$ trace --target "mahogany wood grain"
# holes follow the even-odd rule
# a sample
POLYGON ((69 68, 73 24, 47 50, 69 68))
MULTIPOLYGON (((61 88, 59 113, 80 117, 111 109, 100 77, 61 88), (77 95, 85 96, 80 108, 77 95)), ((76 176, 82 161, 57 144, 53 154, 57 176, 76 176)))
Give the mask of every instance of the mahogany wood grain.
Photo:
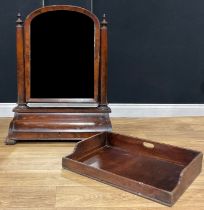
MULTIPOLYGON (((14 117, 10 124, 8 135, 5 141, 6 144, 14 144, 18 141, 27 140, 74 140, 80 140, 88 137, 94 134, 104 131, 111 131, 112 127, 109 117, 110 109, 107 104, 107 30, 105 16, 103 19, 101 27, 97 17, 89 11, 80 7, 65 5, 55 5, 40 8, 30 13, 26 18, 24 24, 19 14, 17 19, 16 34, 17 56, 17 68, 18 90, 18 104, 16 108, 14 108, 14 117), (62 10, 69 12, 74 12, 82 14, 90 18, 94 23, 94 72, 94 98, 31 98, 31 50, 31 34, 30 29, 32 20, 39 15, 49 12, 62 10), (40 103, 44 102, 53 103, 68 103, 67 107, 29 107, 28 102, 40 103), (96 104, 97 107, 81 107, 78 105, 84 103, 96 104), (76 107, 69 107, 69 103, 75 103, 76 107)), ((50 78, 48 74, 46 78, 50 78)))
POLYGON ((108 57, 108 50, 107 45, 108 47, 107 28, 107 23, 105 13, 103 16, 103 19, 101 23, 101 45, 100 52, 101 56, 100 65, 100 106, 102 107, 106 107, 107 105, 107 73, 108 65, 107 61, 108 57))
POLYGON ((15 112, 22 113, 56 113, 82 113, 80 114, 87 113, 109 113, 112 111, 109 109, 105 109, 107 110, 101 109, 99 108, 101 107, 95 107, 97 108, 91 107, 93 108, 85 107, 50 107, 51 108, 43 107, 23 107, 19 108, 18 106, 16 107, 15 107, 13 111, 15 112))
POLYGON ((29 102, 82 102, 80 101, 87 102, 98 102, 98 90, 99 82, 98 84, 99 76, 99 61, 100 39, 100 23, 97 17, 92 13, 84 8, 74 6, 64 5, 54 5, 52 6, 46 6, 38 9, 32 12, 27 16, 24 24, 25 38, 25 70, 26 92, 26 101, 29 102), (30 80, 31 72, 31 64, 30 60, 31 54, 30 35, 31 37, 30 30, 30 26, 32 21, 35 17, 44 13, 50 12, 53 11, 59 11, 57 10, 71 11, 83 14, 87 16, 93 20, 95 29, 94 28, 95 33, 94 38, 96 40, 93 40, 95 45, 94 50, 94 99, 73 99, 65 98, 67 99, 61 98, 31 98, 30 90, 31 86, 30 80))
POLYGON ((136 138, 114 133, 106 132, 96 135, 78 143, 75 148, 73 153, 63 158, 62 163, 63 168, 109 184, 160 203, 168 206, 172 206, 200 173, 202 168, 202 153, 195 151, 155 142, 144 139, 136 138))
POLYGON ((18 104, 21 106, 25 104, 26 103, 25 98, 25 77, 24 60, 24 34, 23 36, 24 31, 23 22, 21 19, 21 15, 19 12, 17 15, 18 18, 16 22, 16 46, 17 64, 17 75, 18 99, 18 104))
POLYGON ((65 140, 81 140, 85 138, 89 137, 93 135, 107 130, 111 131, 111 123, 109 118, 108 113, 56 113, 58 112, 51 113, 47 113, 45 109, 45 112, 23 113, 15 113, 15 116, 10 125, 9 132, 8 136, 6 140, 6 144, 10 144, 9 143, 8 139, 14 141, 14 144, 16 141, 29 140, 33 141, 38 140, 50 140, 54 141, 65 140))

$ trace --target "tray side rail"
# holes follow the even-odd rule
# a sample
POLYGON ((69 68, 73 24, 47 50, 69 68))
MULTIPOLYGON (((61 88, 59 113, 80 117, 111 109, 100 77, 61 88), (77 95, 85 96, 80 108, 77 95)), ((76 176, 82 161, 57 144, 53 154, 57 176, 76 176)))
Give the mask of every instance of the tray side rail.
POLYGON ((167 144, 159 143, 148 140, 135 137, 127 136, 115 133, 109 133, 109 143, 111 146, 120 148, 126 150, 128 150, 128 152, 136 153, 140 153, 144 155, 150 156, 158 159, 162 159, 169 162, 184 166, 184 167, 188 165, 194 158, 200 154, 200 152, 169 145, 167 144))

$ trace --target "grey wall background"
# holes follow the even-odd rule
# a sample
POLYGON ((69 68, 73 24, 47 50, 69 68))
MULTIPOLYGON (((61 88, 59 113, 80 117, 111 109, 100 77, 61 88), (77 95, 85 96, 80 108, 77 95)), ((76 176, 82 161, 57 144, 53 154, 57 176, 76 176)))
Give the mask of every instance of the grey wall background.
MULTIPOLYGON (((201 0, 145 0, 93 0, 93 5, 94 13, 100 18, 104 12, 107 14, 109 25, 109 86, 108 90, 109 102, 116 103, 204 103, 204 2, 201 0)), ((0 15, 0 102, 16 102, 16 69, 15 46, 15 25, 17 10, 21 11, 23 18, 33 10, 41 6, 41 0, 1 0, 0 15)), ((91 0, 45 0, 46 5, 55 4, 73 4, 91 9, 91 0)))

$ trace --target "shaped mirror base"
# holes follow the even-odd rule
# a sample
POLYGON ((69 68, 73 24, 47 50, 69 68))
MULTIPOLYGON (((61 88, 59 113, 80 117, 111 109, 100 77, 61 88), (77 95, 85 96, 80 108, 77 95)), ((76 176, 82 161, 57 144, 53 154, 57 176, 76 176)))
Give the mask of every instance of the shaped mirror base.
POLYGON ((13 119, 10 124, 9 131, 8 135, 4 143, 9 145, 14 144, 19 141, 32 141, 47 140, 51 141, 68 140, 82 140, 86 138, 101 132, 107 131, 111 131, 112 128, 109 116, 109 109, 103 110, 98 109, 100 108, 81 108, 72 110, 71 108, 30 108, 26 107, 22 109, 17 107, 14 110, 15 114, 13 119))

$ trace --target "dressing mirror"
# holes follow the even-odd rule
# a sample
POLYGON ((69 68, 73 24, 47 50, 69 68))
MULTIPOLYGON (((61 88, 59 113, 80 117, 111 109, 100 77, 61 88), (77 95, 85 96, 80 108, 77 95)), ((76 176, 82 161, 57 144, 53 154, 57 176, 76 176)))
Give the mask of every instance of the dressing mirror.
POLYGON ((16 29, 17 53, 17 73, 18 95, 18 104, 14 111, 15 115, 10 125, 8 137, 6 139, 6 144, 14 144, 18 141, 25 140, 80 140, 100 132, 111 130, 111 123, 109 117, 110 109, 107 104, 107 22, 104 15, 101 25, 96 16, 90 11, 80 7, 65 5, 41 7, 30 13, 23 24, 20 13, 18 16, 16 29))

